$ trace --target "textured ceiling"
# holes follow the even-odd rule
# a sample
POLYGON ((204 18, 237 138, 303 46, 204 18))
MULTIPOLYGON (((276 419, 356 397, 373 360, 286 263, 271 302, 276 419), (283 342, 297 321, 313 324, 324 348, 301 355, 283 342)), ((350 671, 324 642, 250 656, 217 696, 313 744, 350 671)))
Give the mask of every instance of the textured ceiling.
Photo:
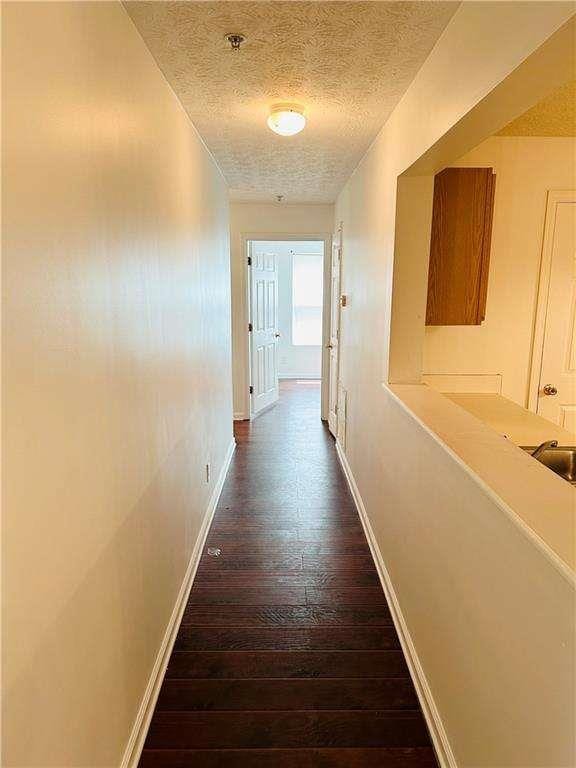
POLYGON ((130 0, 124 4, 142 36, 228 180, 233 200, 269 200, 282 193, 287 201, 310 202, 332 202, 415 75, 459 4, 454 2, 258 2, 221 0, 217 2, 155 2, 130 0), (305 107, 309 124, 302 133, 292 137, 278 137, 265 126, 270 105, 276 101, 299 102, 305 107), (229 32, 239 32, 248 37, 240 52, 232 52, 223 37, 229 32))
POLYGON ((576 81, 571 81, 553 92, 546 98, 538 103, 499 132, 499 135, 510 136, 537 136, 560 137, 576 137, 576 81))

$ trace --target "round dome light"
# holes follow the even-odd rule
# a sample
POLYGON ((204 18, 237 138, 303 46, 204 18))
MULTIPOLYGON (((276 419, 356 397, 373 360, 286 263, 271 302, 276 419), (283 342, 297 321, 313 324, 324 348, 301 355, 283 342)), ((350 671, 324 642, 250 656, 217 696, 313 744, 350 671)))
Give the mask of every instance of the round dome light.
POLYGON ((289 136, 294 135, 302 131, 306 123, 306 119, 302 108, 293 104, 277 104, 272 107, 267 122, 270 129, 276 133, 283 136, 289 136))

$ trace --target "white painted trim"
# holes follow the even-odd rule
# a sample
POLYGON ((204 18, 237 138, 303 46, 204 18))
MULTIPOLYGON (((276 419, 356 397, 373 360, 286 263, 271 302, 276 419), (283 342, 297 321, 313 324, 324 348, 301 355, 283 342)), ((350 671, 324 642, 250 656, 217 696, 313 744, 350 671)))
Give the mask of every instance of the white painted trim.
POLYGON ((559 203, 576 202, 576 190, 560 191, 548 190, 546 209, 538 287, 537 300, 534 318, 533 335, 531 349, 531 359, 529 369, 528 409, 537 414, 541 372, 544 349, 545 331, 551 269, 552 265, 552 252, 556 219, 556 210, 559 203))
POLYGON ((322 379, 320 375, 313 375, 283 374, 279 376, 279 381, 288 380, 293 381, 291 380, 296 380, 317 381, 321 383, 322 379))
POLYGON ((251 413, 247 420, 253 421, 259 418, 263 414, 269 411, 274 408, 278 405, 279 399, 278 399, 273 402, 263 407, 256 413, 251 413))
MULTIPOLYGON (((233 318, 233 323, 240 322, 245 330, 243 337, 242 354, 246 364, 246 368, 243 385, 242 399, 248 419, 253 419, 251 398, 249 391, 251 380, 251 359, 249 334, 247 330, 250 319, 250 272, 247 260, 250 241, 322 241, 324 245, 324 277, 326 276, 327 262, 331 263, 332 241, 332 233, 310 233, 252 232, 240 232, 241 251, 244 262, 242 273, 244 301, 244 305, 240 316, 233 318)), ((330 296, 326 297, 327 285, 324 279, 323 316, 322 366, 321 371, 321 419, 327 418, 327 378, 325 374, 327 349, 326 344, 330 341, 326 336, 325 318, 330 314, 330 296)))
MULTIPOLYGON (((321 419, 327 423, 329 419, 330 357, 330 331, 332 311, 331 283, 332 265, 332 254, 335 234, 325 240, 324 249, 323 288, 322 342, 321 359, 321 419)), ((340 223, 337 233, 341 247, 342 241, 341 232, 343 223, 340 223)))
POLYGON ((341 366, 342 320, 342 309, 341 298, 343 294, 342 283, 343 271, 343 221, 340 221, 332 238, 332 248, 330 253, 329 262, 326 268, 327 275, 326 279, 326 304, 328 308, 327 327, 325 333, 326 339, 324 349, 326 354, 325 359, 325 393, 326 411, 325 415, 329 430, 336 439, 338 437, 339 421, 338 411, 340 406, 339 402, 341 386, 340 370, 341 366), (337 338, 337 354, 335 363, 336 371, 336 414, 331 419, 330 404, 331 394, 330 390, 331 384, 331 346, 333 337, 332 330, 332 289, 334 249, 338 250, 338 306, 336 334, 337 338))
POLYGON ((137 768, 166 669, 178 631, 182 617, 196 573, 210 526, 224 483, 236 445, 234 438, 232 438, 220 473, 207 507, 197 540, 191 555, 189 563, 157 655, 121 762, 120 768, 137 768))
POLYGON ((247 414, 243 412, 234 412, 233 415, 233 421, 238 421, 249 420, 249 416, 245 415, 247 414))
POLYGON ((404 617, 389 574, 371 526, 367 512, 345 454, 339 442, 336 440, 336 451, 345 475, 363 526, 388 604, 401 645, 433 743, 436 754, 441 768, 458 768, 449 740, 421 663, 404 617))

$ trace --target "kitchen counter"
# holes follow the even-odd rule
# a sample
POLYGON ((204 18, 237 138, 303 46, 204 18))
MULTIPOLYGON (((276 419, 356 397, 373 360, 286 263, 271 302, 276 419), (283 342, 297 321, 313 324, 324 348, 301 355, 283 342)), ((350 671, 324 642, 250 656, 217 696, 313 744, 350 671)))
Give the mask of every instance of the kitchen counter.
POLYGON ((547 440, 557 440, 560 445, 576 445, 576 435, 558 426, 536 414, 497 394, 474 393, 456 394, 444 393, 446 397, 480 420, 500 434, 504 435, 515 444, 521 446, 536 446, 547 440))
POLYGON ((538 548, 574 583, 576 572, 576 492, 570 484, 517 447, 517 445, 534 445, 549 439, 558 439, 561 444, 576 442, 574 436, 496 394, 449 394, 441 393, 425 384, 395 384, 385 386, 408 413, 420 423, 433 438, 445 446, 463 471, 473 476, 501 507, 504 512, 524 530, 538 548))

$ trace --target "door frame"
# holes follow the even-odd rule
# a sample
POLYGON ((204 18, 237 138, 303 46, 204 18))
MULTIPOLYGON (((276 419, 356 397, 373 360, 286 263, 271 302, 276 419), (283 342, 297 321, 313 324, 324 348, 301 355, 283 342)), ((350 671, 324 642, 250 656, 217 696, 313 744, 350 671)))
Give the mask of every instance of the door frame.
POLYGON ((244 264, 242 273, 244 282, 243 303, 241 314, 237 319, 244 330, 242 336, 244 340, 242 354, 245 365, 243 380, 243 395, 244 411, 249 421, 254 418, 249 390, 251 381, 250 339, 248 328, 251 302, 250 287, 251 283, 250 267, 248 263, 249 245, 250 241, 321 241, 324 245, 322 332, 321 377, 321 419, 326 422, 328 415, 328 397, 327 392, 328 380, 327 375, 329 362, 327 354, 329 350, 326 346, 328 342, 329 324, 330 297, 326 279, 327 270, 330 275, 330 268, 332 237, 332 233, 281 233, 277 232, 265 233, 261 232, 255 233, 241 233, 241 251, 244 264))
POLYGON ((554 239, 555 215, 558 204, 569 202, 576 202, 576 190, 549 190, 547 196, 541 254, 536 306, 534 320, 531 355, 529 374, 528 401, 527 408, 537 414, 542 363, 543 359, 546 321, 552 261, 552 251, 554 239))
POLYGON ((338 248, 339 252, 338 273, 337 322, 337 349, 336 372, 336 411, 335 415, 336 419, 335 432, 330 427, 330 396, 331 374, 330 369, 332 350, 328 348, 326 376, 327 380, 327 419, 330 431, 337 440, 339 436, 340 410, 340 352, 342 309, 341 299, 342 295, 342 264, 343 242, 343 224, 341 220, 333 233, 330 257, 328 281, 330 286, 329 291, 329 297, 330 313, 327 317, 327 330, 328 346, 332 341, 331 325, 332 319, 332 286, 334 249, 338 248))

